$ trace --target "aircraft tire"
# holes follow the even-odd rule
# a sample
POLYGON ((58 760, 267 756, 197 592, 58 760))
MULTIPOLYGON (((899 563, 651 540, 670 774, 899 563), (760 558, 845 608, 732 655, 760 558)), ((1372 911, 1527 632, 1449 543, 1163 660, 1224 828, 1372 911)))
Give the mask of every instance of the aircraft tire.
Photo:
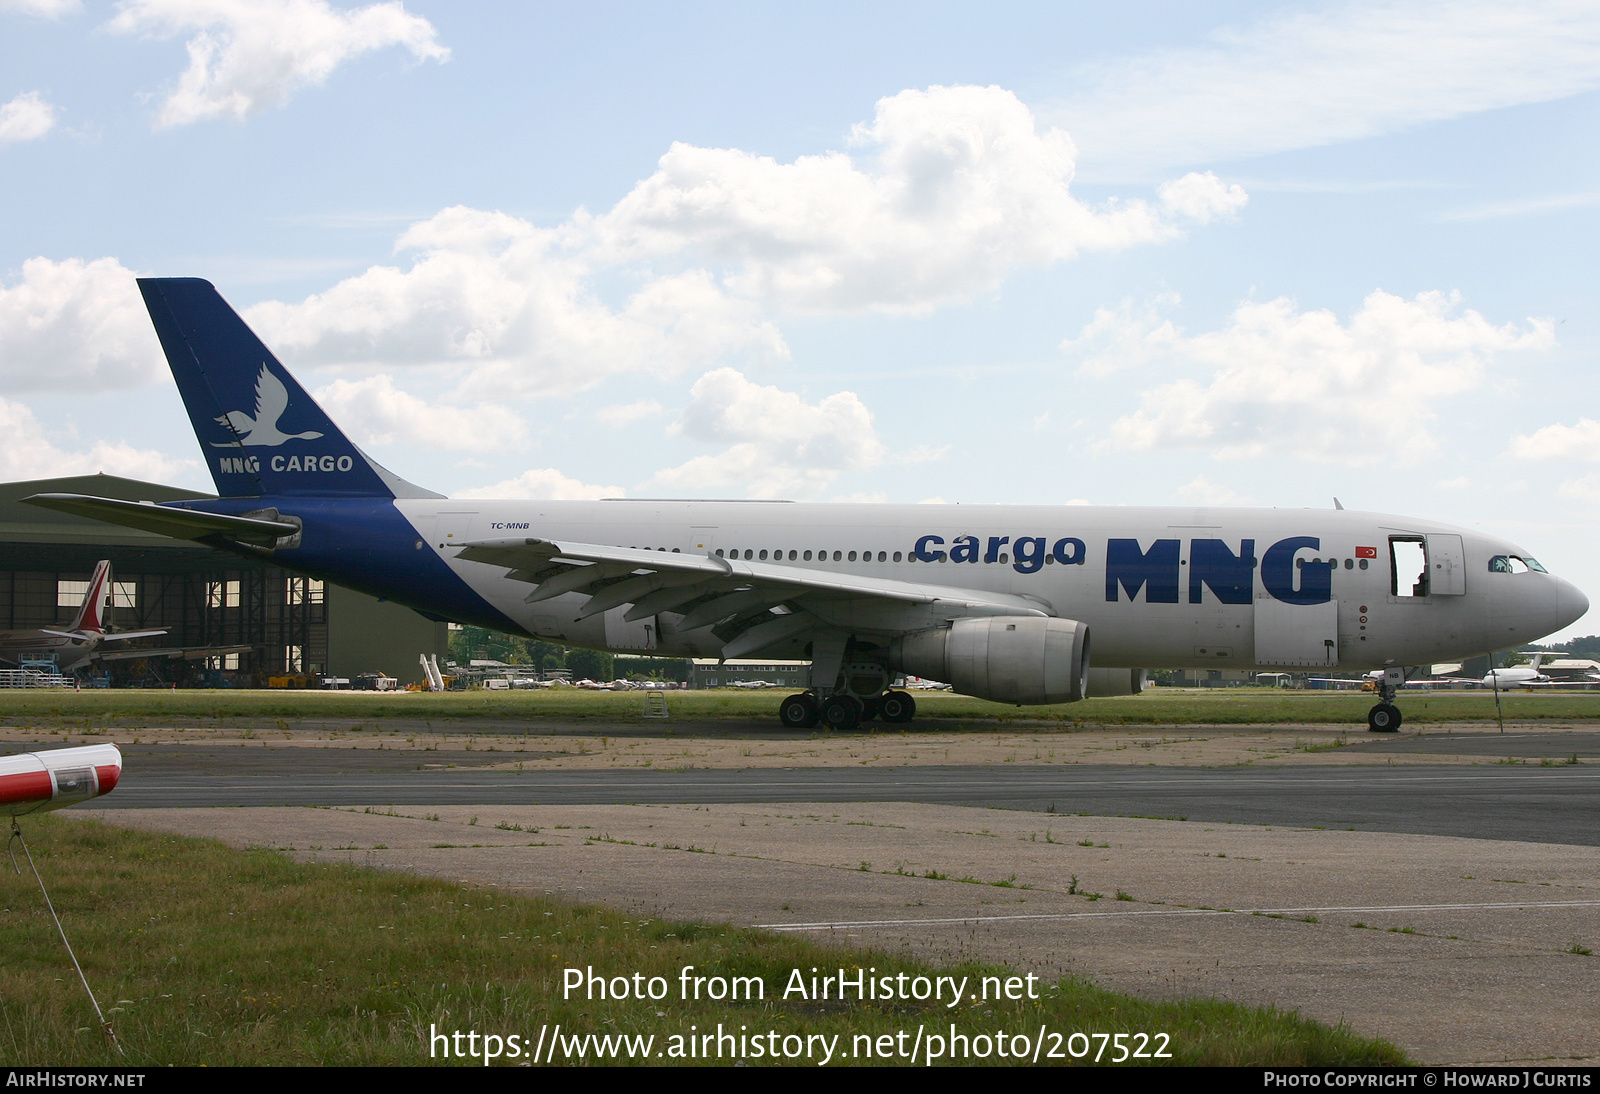
POLYGON ((817 704, 812 696, 802 693, 787 697, 781 704, 779 713, 780 721, 785 728, 814 728, 820 720, 820 712, 817 704))
POLYGON ((914 698, 905 692, 891 691, 880 697, 878 714, 882 721, 891 724, 902 724, 910 722, 914 718, 916 704, 914 698))
POLYGON ((1394 704, 1383 702, 1372 707, 1368 714, 1369 732, 1398 732, 1403 720, 1401 712, 1394 704))
POLYGON ((825 701, 821 708, 821 719, 824 725, 831 729, 851 729, 860 724, 862 713, 862 705, 860 699, 847 695, 836 695, 825 701))

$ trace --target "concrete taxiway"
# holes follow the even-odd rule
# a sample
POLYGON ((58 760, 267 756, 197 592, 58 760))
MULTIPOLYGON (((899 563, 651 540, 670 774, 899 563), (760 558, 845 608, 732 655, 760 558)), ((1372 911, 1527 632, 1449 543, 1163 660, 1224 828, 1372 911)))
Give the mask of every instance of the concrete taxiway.
MULTIPOLYGON (((924 957, 998 959, 1043 976, 1076 973, 1122 991, 1272 1004, 1393 1040, 1426 1063, 1600 1062, 1600 994, 1593 990, 1600 950, 1600 730, 1586 725, 1473 727, 1373 739, 1336 727, 1110 727, 1094 732, 765 738, 726 727, 705 738, 663 728, 592 726, 586 735, 397 736, 360 728, 287 729, 279 739, 180 731, 125 741, 126 777, 113 796, 73 814, 476 884, 602 902, 645 915, 759 926, 924 957)), ((6 752, 25 747, 14 729, 6 752)))
POLYGON ((1600 1057, 1600 994, 1594 990, 1600 941, 1600 848, 1500 840, 1048 814, 945 805, 794 803, 781 805, 570 805, 106 810, 81 817, 285 850, 296 857, 418 872, 464 883, 599 902, 647 916, 756 925, 897 953, 936 959, 998 959, 1042 976, 1082 974, 1109 988, 1162 996, 1206 995, 1291 1009, 1394 1041, 1430 1063, 1591 1062, 1600 1057))
POLYGON ((115 796, 87 807, 167 806, 577 804, 909 801, 1065 813, 1175 817, 1222 822, 1285 824, 1549 842, 1600 844, 1600 827, 1593 824, 1594 804, 1600 796, 1600 768, 1585 766, 1319 767, 1302 769, 1006 766, 655 771, 638 769, 531 772, 501 769, 312 773, 291 762, 276 765, 281 774, 206 776, 143 770, 131 758, 115 796))

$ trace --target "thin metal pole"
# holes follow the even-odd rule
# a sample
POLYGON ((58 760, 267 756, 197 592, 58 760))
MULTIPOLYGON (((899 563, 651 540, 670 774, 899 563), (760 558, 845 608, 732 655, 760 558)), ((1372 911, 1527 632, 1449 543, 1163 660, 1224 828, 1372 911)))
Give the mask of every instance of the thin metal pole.
POLYGON ((1498 686, 1498 678, 1495 671, 1494 656, 1491 649, 1488 654, 1490 666, 1488 670, 1494 692, 1497 711, 1497 719, 1499 727, 1499 733, 1503 735, 1504 731, 1503 714, 1498 686))
POLYGON ((103 1014, 68 940, 58 915, 55 911, 42 878, 39 873, 15 817, 12 817, 12 836, 22 847, 60 936, 100 1022, 102 1028, 120 1055, 125 1055, 112 1027, 103 1014))

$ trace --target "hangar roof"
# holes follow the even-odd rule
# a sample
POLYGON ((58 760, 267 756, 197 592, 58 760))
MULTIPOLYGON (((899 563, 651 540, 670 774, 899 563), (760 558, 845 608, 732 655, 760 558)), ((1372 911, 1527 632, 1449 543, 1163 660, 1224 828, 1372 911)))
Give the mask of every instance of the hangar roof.
POLYGON ((205 546, 172 539, 152 533, 105 523, 22 503, 21 499, 40 493, 73 493, 135 501, 163 501, 199 499, 213 496, 175 487, 103 474, 0 483, 0 542, 69 543, 145 546, 162 545, 210 550, 205 546))

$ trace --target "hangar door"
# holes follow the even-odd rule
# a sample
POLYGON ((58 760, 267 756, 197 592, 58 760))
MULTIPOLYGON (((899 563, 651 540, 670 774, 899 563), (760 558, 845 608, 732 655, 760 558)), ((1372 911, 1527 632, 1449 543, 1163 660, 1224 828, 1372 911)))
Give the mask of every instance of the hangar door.
POLYGON ((1312 605, 1296 605, 1268 597, 1254 600, 1255 663, 1261 665, 1330 668, 1338 665, 1338 601, 1312 605))

